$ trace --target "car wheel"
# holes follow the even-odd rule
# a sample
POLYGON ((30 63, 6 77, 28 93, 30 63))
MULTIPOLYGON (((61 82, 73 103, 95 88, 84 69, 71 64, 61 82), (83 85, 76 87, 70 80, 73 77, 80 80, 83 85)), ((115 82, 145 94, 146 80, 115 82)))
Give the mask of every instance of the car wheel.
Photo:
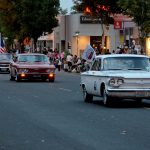
POLYGON ((87 93, 85 86, 83 88, 83 96, 84 102, 86 102, 91 103, 93 100, 93 95, 87 93))
POLYGON ((103 103, 105 106, 109 106, 110 104, 110 98, 107 94, 105 88, 103 90, 103 103))

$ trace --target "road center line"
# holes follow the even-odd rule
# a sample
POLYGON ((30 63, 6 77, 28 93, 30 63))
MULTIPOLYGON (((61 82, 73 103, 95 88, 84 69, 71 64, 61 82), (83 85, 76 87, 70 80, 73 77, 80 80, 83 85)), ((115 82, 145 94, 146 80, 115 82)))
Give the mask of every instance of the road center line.
POLYGON ((72 92, 72 90, 63 88, 58 88, 61 90, 69 92, 72 92))

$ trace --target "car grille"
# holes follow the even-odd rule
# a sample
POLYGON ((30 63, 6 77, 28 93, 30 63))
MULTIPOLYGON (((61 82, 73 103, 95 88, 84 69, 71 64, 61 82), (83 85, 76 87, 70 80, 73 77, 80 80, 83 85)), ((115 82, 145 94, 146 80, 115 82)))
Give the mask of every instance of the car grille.
POLYGON ((121 85, 120 88, 125 88, 123 89, 131 88, 129 89, 136 88, 138 89, 139 87, 139 89, 142 88, 150 88, 150 78, 148 79, 140 79, 142 78, 138 79, 140 78, 137 78, 133 79, 124 79, 124 84, 121 85))
POLYGON ((47 69, 28 69, 28 73, 46 73, 47 69))
POLYGON ((0 64, 0 67, 9 67, 9 64, 0 64))

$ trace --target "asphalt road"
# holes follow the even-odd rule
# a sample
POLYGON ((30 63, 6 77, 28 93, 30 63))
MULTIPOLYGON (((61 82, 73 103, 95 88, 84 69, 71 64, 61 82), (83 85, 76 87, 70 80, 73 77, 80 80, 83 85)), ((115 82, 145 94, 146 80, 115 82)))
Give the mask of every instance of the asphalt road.
POLYGON ((143 104, 139 106, 133 101, 125 101, 114 104, 111 108, 104 107, 100 98, 95 98, 95 101, 91 104, 85 103, 83 102, 81 90, 79 85, 80 81, 80 74, 68 73, 62 71, 56 73, 56 81, 53 83, 37 81, 17 82, 13 81, 9 81, 9 74, 0 74, 0 150, 150 150, 150 101, 144 100, 143 104))

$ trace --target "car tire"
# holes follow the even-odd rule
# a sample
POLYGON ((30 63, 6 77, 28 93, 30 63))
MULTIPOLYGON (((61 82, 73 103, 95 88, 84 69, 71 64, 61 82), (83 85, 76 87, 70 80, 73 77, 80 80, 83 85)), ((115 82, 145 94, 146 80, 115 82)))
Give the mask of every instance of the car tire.
POLYGON ((106 90, 104 87, 103 92, 103 104, 106 106, 110 106, 111 102, 110 97, 107 95, 106 90))
POLYGON ((93 100, 93 95, 87 93, 85 86, 83 86, 83 96, 84 102, 91 103, 93 100))

